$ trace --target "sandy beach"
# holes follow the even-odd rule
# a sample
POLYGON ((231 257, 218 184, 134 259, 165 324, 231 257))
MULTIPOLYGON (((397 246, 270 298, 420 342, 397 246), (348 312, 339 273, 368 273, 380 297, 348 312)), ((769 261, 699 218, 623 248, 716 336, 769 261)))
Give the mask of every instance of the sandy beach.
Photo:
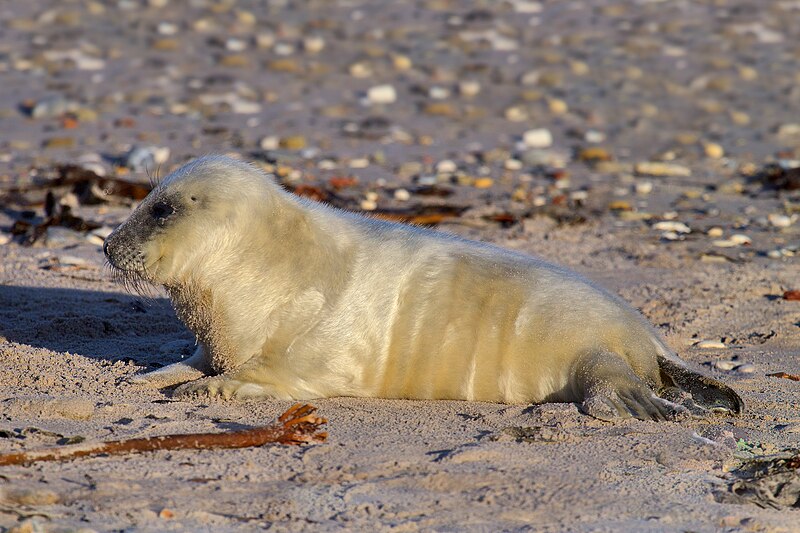
POLYGON ((183 400, 129 383, 129 377, 190 356, 195 342, 159 288, 145 298, 113 282, 102 253, 103 237, 125 220, 154 180, 196 156, 215 153, 241 157, 265 169, 290 191, 366 214, 413 222, 538 256, 574 269, 630 302, 652 322, 674 350, 695 368, 736 388, 746 403, 745 414, 657 423, 632 419, 608 424, 581 413, 575 404, 509 405, 468 402, 339 398, 314 400, 330 436, 324 444, 223 450, 169 451, 0 468, 0 531, 337 531, 800 531, 800 370, 800 203, 800 3, 792 0, 598 1, 552 0, 369 2, 350 0, 294 2, 129 0, 97 1, 11 0, 0 8, 0 454, 87 442, 181 433, 227 431, 269 423, 291 405, 288 401, 183 400))

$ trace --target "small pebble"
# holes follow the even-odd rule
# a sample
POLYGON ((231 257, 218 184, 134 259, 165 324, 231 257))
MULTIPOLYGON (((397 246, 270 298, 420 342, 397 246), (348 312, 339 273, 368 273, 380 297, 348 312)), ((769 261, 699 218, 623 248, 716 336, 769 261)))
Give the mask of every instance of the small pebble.
POLYGON ((160 22, 157 27, 157 32, 162 35, 171 36, 177 34, 178 30, 178 26, 175 24, 167 22, 160 22))
POLYGON ((95 235, 89 234, 87 235, 86 236, 86 241, 93 245, 98 246, 103 246, 105 239, 99 237, 95 235))
POLYGON ((255 14, 249 11, 243 10, 236 10, 236 20, 241 24, 247 26, 254 26, 258 21, 258 20, 255 14))
POLYGON ((357 62, 350 65, 348 69, 350 75, 356 78, 370 78, 373 74, 372 68, 367 63, 363 62, 357 62))
POLYGON ((375 105, 386 104, 390 104, 395 102, 397 98, 397 94, 395 88, 391 85, 385 84, 387 85, 380 85, 370 88, 367 92, 367 98, 370 103, 375 105))
POLYGON ((722 237, 724 233, 723 229, 719 227, 711 227, 707 232, 708 237, 717 238, 722 237))
POLYGON ((653 188, 653 183, 648 181, 642 181, 636 183, 635 187, 636 193, 642 195, 646 195, 652 192, 653 188))
POLYGON ((106 238, 111 234, 114 229, 109 226, 102 226, 102 227, 95 229, 90 232, 90 235, 94 235, 102 239, 106 238))
POLYGON ((66 266, 85 266, 90 263, 86 260, 77 256, 67 255, 57 257, 59 264, 66 266))
POLYGON ((234 38, 230 38, 225 41, 225 46, 227 50, 235 52, 239 52, 244 51, 247 47, 247 43, 240 39, 234 38))
POLYGON ((411 196, 408 190, 400 188, 402 189, 399 189, 395 190, 394 194, 394 198, 399 201, 403 201, 404 202, 409 200, 411 196))
POLYGON ((292 55, 295 51, 295 47, 292 43, 287 43, 279 42, 274 45, 272 50, 276 55, 284 57, 292 55))
POLYGON ((492 187, 493 183, 494 183, 493 179, 486 177, 482 178, 477 178, 473 183, 474 188, 484 189, 492 187))
POLYGON ((289 150, 301 150, 306 147, 306 140, 304 136, 298 135, 282 137, 279 142, 279 147, 289 150))
POLYGON ((582 202, 587 200, 589 196, 587 191, 585 190, 577 190, 579 191, 574 191, 570 193, 570 198, 574 201, 582 202))
POLYGON ((450 97, 450 90, 444 87, 434 86, 429 89, 428 94, 429 97, 436 100, 444 100, 450 97))
POLYGON ((231 111, 236 114, 255 114, 261 112, 261 106, 259 103, 241 99, 239 98, 234 98, 230 103, 231 111))
POLYGON ((800 135, 800 123, 789 123, 780 125, 776 133, 778 137, 786 137, 784 138, 794 137, 800 135))
POLYGON ((410 58, 404 55, 396 55, 392 57, 392 63, 394 68, 399 71, 403 71, 408 70, 412 68, 413 64, 410 58))
POLYGON ((795 217, 790 217, 782 214, 770 213, 767 218, 770 224, 775 227, 780 228, 786 228, 792 225, 795 220, 795 217))
POLYGON ((361 158, 356 158, 349 161, 348 165, 350 168, 359 169, 366 168, 370 165, 369 158, 363 157, 361 158))
POLYGON ((170 149, 166 147, 148 146, 135 146, 126 154, 123 160, 124 166, 138 172, 154 172, 157 168, 168 160, 170 153, 170 149))
POLYGON ((260 140, 259 145, 262 150, 277 150, 280 145, 280 140, 278 136, 271 135, 264 137, 260 140))
POLYGON ((780 259, 784 257, 784 256, 781 249, 776 249, 778 250, 771 250, 767 252, 767 256, 772 259, 780 259))
POLYGON ((45 118, 56 117, 62 114, 76 110, 80 105, 76 102, 59 96, 55 96, 37 101, 33 106, 29 108, 29 113, 32 118, 45 118))
POLYGON ((365 199, 361 201, 360 206, 362 210, 367 211, 373 211, 377 209, 377 202, 373 200, 365 199))
POLYGON ((469 97, 473 97, 479 94, 481 90, 481 86, 479 82, 474 80, 467 80, 459 82, 459 93, 464 96, 469 97))
POLYGON ((504 164, 504 168, 507 170, 519 170, 521 169, 523 165, 522 161, 515 159, 511 158, 513 159, 509 159, 505 160, 504 164))
POLYGON ((232 54, 230 55, 226 55, 219 59, 219 65, 224 67, 237 68, 246 68, 251 66, 249 58, 245 55, 239 54, 232 54))
POLYGON ((543 7, 541 2, 536 0, 513 0, 511 3, 515 12, 525 14, 534 14, 542 12, 543 7))
POLYGON ((706 143, 704 146, 704 151, 706 156, 713 159, 718 159, 724 157, 724 150, 720 144, 714 143, 706 143))
POLYGON ((454 117, 458 115, 457 109, 449 103, 445 102, 430 102, 423 107, 423 112, 429 115, 437 116, 454 117))
POLYGON ((606 134, 600 131, 596 130, 589 129, 584 135, 584 141, 591 143, 600 143, 606 140, 606 134))
POLYGON ((727 248, 741 246, 745 245, 749 245, 753 242, 748 236, 741 234, 733 234, 730 238, 722 240, 717 240, 713 241, 713 245, 719 247, 727 248))
POLYGON ((745 112, 733 110, 729 114, 733 123, 737 125, 744 126, 750 124, 751 120, 749 115, 745 112))
POLYGON ((522 138, 523 143, 530 148, 547 148, 551 146, 553 142, 553 138, 551 133, 548 129, 541 128, 526 131, 523 135, 522 138))
MULTIPOLYGON (((611 202, 610 202, 608 206, 609 210, 616 211, 632 211, 633 207, 630 202, 623 200, 616 200, 611 202)), ((674 236, 677 238, 677 235, 674 236)))
POLYGON ((529 116, 528 112, 524 107, 518 106, 513 106, 508 108, 504 111, 504 115, 506 119, 512 122, 522 122, 528 120, 529 116))
POLYGON ((439 173, 452 173, 457 170, 457 166, 455 162, 451 160, 441 160, 436 166, 436 171, 439 173))
POLYGON ((747 363, 741 365, 736 368, 736 371, 743 374, 751 374, 755 372, 756 372, 756 367, 752 364, 747 363))
POLYGON ((681 222, 675 221, 660 221, 653 226, 655 230, 664 231, 670 231, 678 233, 685 234, 691 233, 691 230, 689 226, 681 222))
POLYGON ((658 177, 672 176, 685 177, 691 176, 691 170, 687 167, 675 164, 659 162, 640 162, 635 165, 634 171, 639 175, 658 177))
POLYGON ((695 347, 702 349, 725 349, 726 345, 723 342, 714 340, 703 340, 695 344, 695 347))
POLYGON ((718 370, 728 371, 732 370, 738 366, 738 363, 731 361, 717 361, 713 364, 718 370))
POLYGON ((697 143, 699 138, 697 134, 693 132, 681 132, 676 135, 676 141, 681 144, 686 146, 691 145, 697 143))
POLYGON ((98 176, 102 177, 107 175, 107 170, 103 163, 103 158, 98 153, 88 153, 79 157, 76 162, 84 169, 93 172, 98 176))
POLYGON ((580 150, 577 155, 578 160, 585 162, 596 163, 602 161, 609 161, 613 159, 610 153, 605 149, 598 147, 589 147, 580 150))
POLYGON ((589 73, 590 71, 589 65, 582 61, 577 60, 570 62, 570 69, 572 73, 578 76, 583 76, 589 73))
POLYGON ((262 32, 257 34, 255 38, 256 45, 258 48, 265 49, 270 48, 274 45, 275 41, 275 35, 271 32, 262 32))
POLYGON ((43 140, 42 147, 46 149, 67 149, 75 147, 75 139, 71 137, 54 137, 43 140))
POLYGON ((303 48, 307 53, 315 54, 321 52, 325 47, 325 41, 322 37, 318 36, 306 36, 303 41, 303 48))
POLYGON ((556 115, 559 115, 567 113, 569 109, 567 103, 560 99, 550 99, 548 102, 548 108, 550 112, 556 115))
POLYGON ((743 80, 750 81, 756 80, 758 77, 758 71, 754 68, 746 65, 742 65, 738 67, 738 71, 739 75, 743 80))

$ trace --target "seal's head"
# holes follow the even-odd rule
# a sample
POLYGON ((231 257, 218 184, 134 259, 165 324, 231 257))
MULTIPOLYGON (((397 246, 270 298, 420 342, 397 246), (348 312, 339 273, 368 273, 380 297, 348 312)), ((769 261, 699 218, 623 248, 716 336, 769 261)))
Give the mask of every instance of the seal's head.
POLYGON ((196 159, 169 175, 153 189, 126 221, 112 232, 104 242, 104 252, 110 264, 122 280, 137 290, 141 281, 166 285, 179 285, 209 254, 217 257, 236 249, 235 236, 247 234, 237 230, 239 225, 247 223, 249 213, 256 209, 268 209, 276 194, 281 194, 277 186, 262 172, 248 164, 226 157, 213 156, 196 159))

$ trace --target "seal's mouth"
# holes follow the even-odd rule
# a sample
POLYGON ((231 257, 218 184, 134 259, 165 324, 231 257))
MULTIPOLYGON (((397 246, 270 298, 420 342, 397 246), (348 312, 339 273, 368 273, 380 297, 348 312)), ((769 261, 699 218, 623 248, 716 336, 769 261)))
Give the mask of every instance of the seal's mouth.
MULTIPOLYGON (((115 282, 124 286, 126 290, 144 297, 151 297, 153 293, 154 276, 161 258, 154 261, 148 261, 146 253, 138 247, 120 245, 120 238, 115 238, 118 233, 119 227, 105 240, 103 249, 106 260, 105 264, 109 270, 112 278, 115 282)), ((126 239, 122 239, 123 244, 126 239)))
POLYGON ((104 265, 109 269, 113 281, 123 286, 128 292, 135 293, 143 297, 149 298, 153 296, 154 286, 152 280, 152 271, 158 261, 149 266, 142 265, 137 268, 122 268, 114 264, 107 258, 104 265))

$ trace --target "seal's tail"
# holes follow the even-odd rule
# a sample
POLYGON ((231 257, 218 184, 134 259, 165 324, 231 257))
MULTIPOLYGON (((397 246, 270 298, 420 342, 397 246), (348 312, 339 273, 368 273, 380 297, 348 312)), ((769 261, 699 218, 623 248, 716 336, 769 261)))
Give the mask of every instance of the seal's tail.
POLYGON ((703 407, 715 411, 724 411, 739 415, 744 409, 744 403, 740 396, 732 389, 723 383, 693 371, 686 367, 659 354, 657 357, 662 381, 664 387, 676 387, 691 394, 694 401, 703 407))

